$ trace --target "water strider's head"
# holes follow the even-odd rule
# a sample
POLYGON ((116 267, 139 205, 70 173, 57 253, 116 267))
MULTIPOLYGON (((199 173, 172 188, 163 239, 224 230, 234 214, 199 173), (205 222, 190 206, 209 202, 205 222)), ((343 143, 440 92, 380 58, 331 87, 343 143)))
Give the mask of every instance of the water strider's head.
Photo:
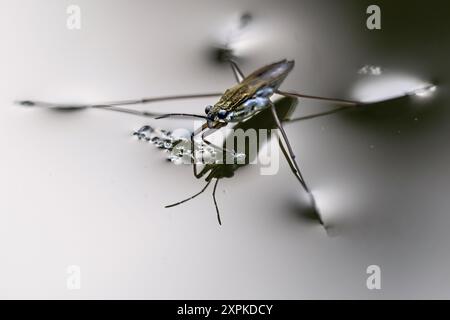
POLYGON ((218 108, 215 108, 215 106, 207 105, 205 108, 205 113, 207 118, 207 122, 208 128, 219 128, 227 125, 230 120, 229 116, 230 112, 226 110, 218 108))

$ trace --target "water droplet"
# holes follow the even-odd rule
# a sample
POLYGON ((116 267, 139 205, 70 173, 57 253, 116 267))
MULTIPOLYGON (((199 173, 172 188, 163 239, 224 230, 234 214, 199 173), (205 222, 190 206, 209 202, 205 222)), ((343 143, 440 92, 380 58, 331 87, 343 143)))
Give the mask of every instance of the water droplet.
POLYGON ((137 136, 139 140, 143 139, 147 141, 150 139, 149 135, 153 130, 153 128, 147 125, 145 125, 138 129, 137 131, 133 132, 133 135, 137 136))
POLYGON ((365 66, 360 69, 359 70, 357 74, 378 76, 382 74, 382 68, 379 66, 369 65, 365 65, 365 66))
POLYGON ((167 141, 165 141, 163 145, 165 149, 169 149, 172 148, 172 143, 167 141))
POLYGON ((190 131, 186 129, 180 128, 181 129, 176 129, 172 132, 171 136, 173 139, 180 140, 190 140, 191 133, 190 131))

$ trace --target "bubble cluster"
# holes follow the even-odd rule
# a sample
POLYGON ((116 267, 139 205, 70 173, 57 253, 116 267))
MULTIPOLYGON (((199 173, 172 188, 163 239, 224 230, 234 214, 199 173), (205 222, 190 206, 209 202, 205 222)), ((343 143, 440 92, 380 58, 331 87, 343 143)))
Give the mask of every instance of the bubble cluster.
MULTIPOLYGON (((194 148, 192 148, 190 134, 182 134, 176 130, 174 132, 162 129, 154 129, 146 124, 132 134, 137 136, 139 140, 143 140, 152 144, 168 153, 167 159, 175 164, 190 164, 194 163, 213 164, 219 164, 223 162, 223 149, 214 145, 206 143, 201 140, 194 140, 194 148)), ((242 153, 233 153, 232 158, 239 161, 243 161, 246 155, 242 153)))

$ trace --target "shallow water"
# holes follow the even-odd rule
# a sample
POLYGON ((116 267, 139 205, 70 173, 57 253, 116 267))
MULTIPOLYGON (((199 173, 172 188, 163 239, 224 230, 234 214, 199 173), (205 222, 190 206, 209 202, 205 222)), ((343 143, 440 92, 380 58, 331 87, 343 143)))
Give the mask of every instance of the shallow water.
MULTIPOLYGON (((4 148, 0 160, 0 250, 2 258, 0 298, 449 298, 450 254, 447 247, 450 203, 448 199, 450 151, 445 141, 449 133, 449 53, 447 9, 441 0, 421 3, 379 1, 382 11, 382 31, 368 31, 365 26, 367 1, 191 1, 76 1, 82 10, 82 28, 78 31, 67 31, 65 11, 69 1, 1 1, 2 72, 0 76, 0 145, 4 148), (248 166, 218 184, 217 200, 221 208, 223 226, 217 224, 211 190, 191 202, 167 210, 163 207, 198 192, 205 182, 194 178, 190 167, 172 165, 154 146, 141 143, 131 134, 146 124, 168 129, 193 128, 192 120, 155 120, 100 110, 58 111, 19 108, 11 102, 18 99, 81 103, 156 96, 223 91, 235 83, 230 69, 213 59, 214 48, 235 29, 243 12, 253 17, 241 32, 233 33, 233 45, 243 71, 248 73, 261 66, 284 58, 295 59, 296 65, 282 87, 308 94, 354 99, 379 99, 432 83, 438 88, 429 98, 413 96, 285 125, 303 172, 316 197, 320 211, 329 226, 328 233, 307 215, 306 197, 284 161, 277 176, 260 176, 258 166, 248 166), (382 271, 382 291, 366 289, 366 266, 378 264, 382 271), (82 290, 66 290, 66 267, 79 264, 82 272, 82 290), (380 67, 381 75, 371 75, 366 66, 380 67)), ((210 99, 166 102, 149 106, 147 110, 202 113, 206 105, 216 102, 210 99)), ((335 108, 330 104, 303 100, 296 109, 295 117, 335 108)))

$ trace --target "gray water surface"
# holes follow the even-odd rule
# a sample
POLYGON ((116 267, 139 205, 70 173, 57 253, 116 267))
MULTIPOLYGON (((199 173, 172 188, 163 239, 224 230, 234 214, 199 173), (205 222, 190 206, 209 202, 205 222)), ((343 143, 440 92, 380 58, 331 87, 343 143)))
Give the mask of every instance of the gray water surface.
MULTIPOLYGON (((68 1, 0 0, 0 33, 2 40, 0 86, 0 145, 2 149, 0 160, 0 298, 165 298, 214 299, 218 298, 289 299, 318 298, 450 298, 449 208, 450 152, 446 138, 450 135, 448 10, 442 1, 377 1, 382 10, 382 30, 369 31, 366 27, 368 1, 98 1, 76 0, 82 11, 82 29, 69 31, 66 27, 68 1), (287 125, 286 129, 304 175, 316 196, 319 209, 330 228, 327 233, 316 221, 305 219, 305 196, 285 161, 276 176, 260 176, 258 166, 247 166, 219 184, 217 196, 224 225, 218 226, 210 191, 185 205, 169 209, 163 207, 198 192, 205 182, 194 178, 190 167, 172 165, 154 146, 138 142, 131 134, 146 123, 170 129, 184 127, 192 130, 192 120, 156 120, 100 110, 62 112, 19 107, 12 102, 21 98, 66 103, 83 103, 168 95, 223 91, 235 83, 229 68, 211 59, 213 48, 224 41, 243 13, 250 13, 252 20, 232 43, 242 68, 247 73, 282 58, 295 59, 296 66, 282 87, 308 94, 354 99, 377 99, 432 83, 438 88, 429 98, 413 96, 287 125), (382 290, 366 289, 366 267, 375 264, 382 269, 382 290), (71 264, 81 267, 81 290, 67 290, 67 269, 71 264), (381 76, 358 73, 365 65, 381 67, 381 76)), ((202 113, 206 104, 216 102, 216 98, 150 104, 145 110, 202 113)), ((295 115, 301 116, 336 107, 330 104, 301 100, 295 115)))

